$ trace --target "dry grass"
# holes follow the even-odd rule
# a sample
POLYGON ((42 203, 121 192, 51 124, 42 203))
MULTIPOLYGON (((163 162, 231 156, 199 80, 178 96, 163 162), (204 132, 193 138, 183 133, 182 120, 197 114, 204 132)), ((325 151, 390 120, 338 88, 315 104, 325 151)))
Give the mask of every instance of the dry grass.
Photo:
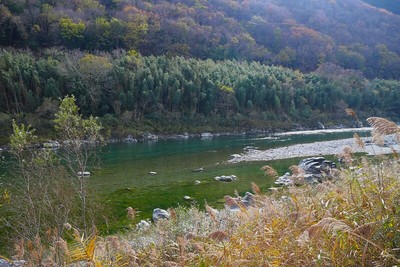
POLYGON ((264 171, 265 175, 271 177, 277 177, 278 175, 277 171, 272 167, 268 165, 266 165, 262 167, 261 166, 260 170, 264 171))
MULTIPOLYGON (((337 179, 315 185, 293 186, 275 191, 268 195, 262 195, 259 187, 252 183, 252 187, 256 194, 254 206, 247 208, 241 206, 234 212, 227 209, 217 211, 206 204, 206 213, 195 208, 175 208, 173 219, 160 221, 147 228, 133 228, 129 231, 120 235, 96 239, 95 248, 88 262, 92 266, 141 266, 396 266, 400 265, 400 163, 396 157, 387 158, 379 157, 353 160, 350 148, 345 148, 341 156, 346 160, 346 168, 341 170, 337 179)), ((225 197, 228 206, 239 205, 236 200, 229 196, 225 197)), ((266 165, 263 170, 274 176, 273 169, 266 165)), ((291 171, 298 171, 298 175, 303 174, 293 166, 291 171)), ((133 211, 128 209, 129 216, 133 216, 133 211)), ((82 239, 82 243, 89 241, 94 239, 82 239)), ((61 239, 57 238, 58 242, 65 246, 61 239)))
MULTIPOLYGON (((400 264, 400 176, 400 163, 394 159, 371 159, 363 158, 359 166, 354 165, 350 168, 342 170, 339 180, 325 182, 315 186, 309 185, 278 190, 270 195, 257 195, 256 204, 248 209, 242 208, 235 212, 227 210, 216 211, 210 207, 206 207, 207 213, 194 208, 187 209, 181 208, 175 209, 175 219, 162 221, 145 229, 134 229, 121 235, 97 239, 95 254, 97 262, 101 262, 105 266, 302 266, 392 266, 400 264)), ((233 200, 227 197, 228 203, 233 200)))

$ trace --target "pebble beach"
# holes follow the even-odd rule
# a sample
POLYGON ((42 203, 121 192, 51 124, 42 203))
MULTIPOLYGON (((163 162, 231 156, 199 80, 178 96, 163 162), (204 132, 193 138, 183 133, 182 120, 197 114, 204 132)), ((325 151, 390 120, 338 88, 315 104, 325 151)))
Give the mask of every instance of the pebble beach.
MULTIPOLYGON (((349 146, 355 154, 357 152, 365 153, 369 155, 388 154, 393 153, 393 150, 400 154, 400 149, 398 144, 394 144, 388 147, 383 147, 372 144, 368 144, 363 148, 357 145, 354 138, 348 138, 346 139, 332 140, 286 146, 278 148, 263 150, 252 149, 240 154, 232 155, 230 160, 227 162, 233 163, 255 161, 267 161, 300 157, 306 157, 328 155, 336 155, 341 153, 344 147, 349 146)), ((363 142, 368 140, 371 138, 363 138, 363 142)), ((304 134, 304 132, 297 132, 300 134, 304 134)))

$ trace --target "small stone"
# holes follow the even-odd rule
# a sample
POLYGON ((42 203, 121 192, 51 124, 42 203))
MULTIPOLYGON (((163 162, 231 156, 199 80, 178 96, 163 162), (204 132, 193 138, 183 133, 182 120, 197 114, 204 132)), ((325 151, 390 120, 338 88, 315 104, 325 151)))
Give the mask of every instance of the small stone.
POLYGON ((158 208, 157 208, 153 210, 153 215, 152 217, 154 222, 156 222, 162 219, 169 219, 170 215, 168 211, 158 208))

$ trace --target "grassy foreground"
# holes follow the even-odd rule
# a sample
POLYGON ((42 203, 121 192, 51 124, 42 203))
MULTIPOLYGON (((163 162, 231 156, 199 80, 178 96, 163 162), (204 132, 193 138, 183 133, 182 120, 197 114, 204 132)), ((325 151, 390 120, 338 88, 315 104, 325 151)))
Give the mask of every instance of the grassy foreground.
MULTIPOLYGON (((31 250, 17 251, 17 257, 28 259, 30 266, 58 266, 62 265, 75 266, 302 266, 391 266, 400 264, 400 163, 396 156, 391 158, 366 158, 353 162, 350 167, 342 170, 336 180, 314 185, 295 186, 276 190, 268 195, 261 195, 257 186, 253 183, 253 190, 256 195, 255 205, 247 209, 243 208, 236 212, 225 210, 217 211, 207 206, 207 212, 198 211, 197 207, 170 209, 171 218, 146 227, 138 227, 134 225, 124 234, 101 238, 95 234, 86 238, 66 224, 69 241, 53 235, 49 232, 48 249, 42 249, 46 245, 34 244, 30 245, 31 250)), ((134 210, 128 210, 128 216, 135 217, 134 210)), ((233 199, 226 198, 231 206, 233 199)))

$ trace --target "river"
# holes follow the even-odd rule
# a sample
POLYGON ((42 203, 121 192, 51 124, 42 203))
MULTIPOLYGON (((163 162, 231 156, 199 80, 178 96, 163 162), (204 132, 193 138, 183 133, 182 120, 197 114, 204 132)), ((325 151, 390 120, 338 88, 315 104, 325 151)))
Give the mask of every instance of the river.
MULTIPOLYGON (((236 190, 241 196, 247 191, 251 191, 251 182, 258 184, 264 192, 274 183, 271 179, 266 177, 260 169, 266 162, 252 162, 231 164, 227 162, 231 154, 243 153, 243 147, 250 146, 266 149, 295 144, 338 139, 352 137, 353 133, 322 133, 302 135, 256 136, 239 135, 235 136, 221 136, 207 139, 193 138, 182 140, 164 140, 133 143, 126 143, 110 144, 105 147, 100 156, 102 162, 100 168, 93 170, 89 180, 89 188, 98 195, 121 223, 126 216, 126 207, 132 207, 139 211, 139 219, 150 218, 153 208, 166 208, 179 206, 196 205, 203 207, 205 202, 216 207, 222 207, 222 200, 224 195, 234 195, 236 190), (237 176, 239 180, 229 183, 217 182, 212 177, 233 174, 237 176), (192 172, 199 168, 204 168, 204 172, 192 172), (189 196, 191 200, 184 200, 183 196, 189 196), (157 172, 152 176, 150 172, 157 172)), ((299 158, 267 162, 281 173, 286 172, 288 167, 299 162, 299 158)))

